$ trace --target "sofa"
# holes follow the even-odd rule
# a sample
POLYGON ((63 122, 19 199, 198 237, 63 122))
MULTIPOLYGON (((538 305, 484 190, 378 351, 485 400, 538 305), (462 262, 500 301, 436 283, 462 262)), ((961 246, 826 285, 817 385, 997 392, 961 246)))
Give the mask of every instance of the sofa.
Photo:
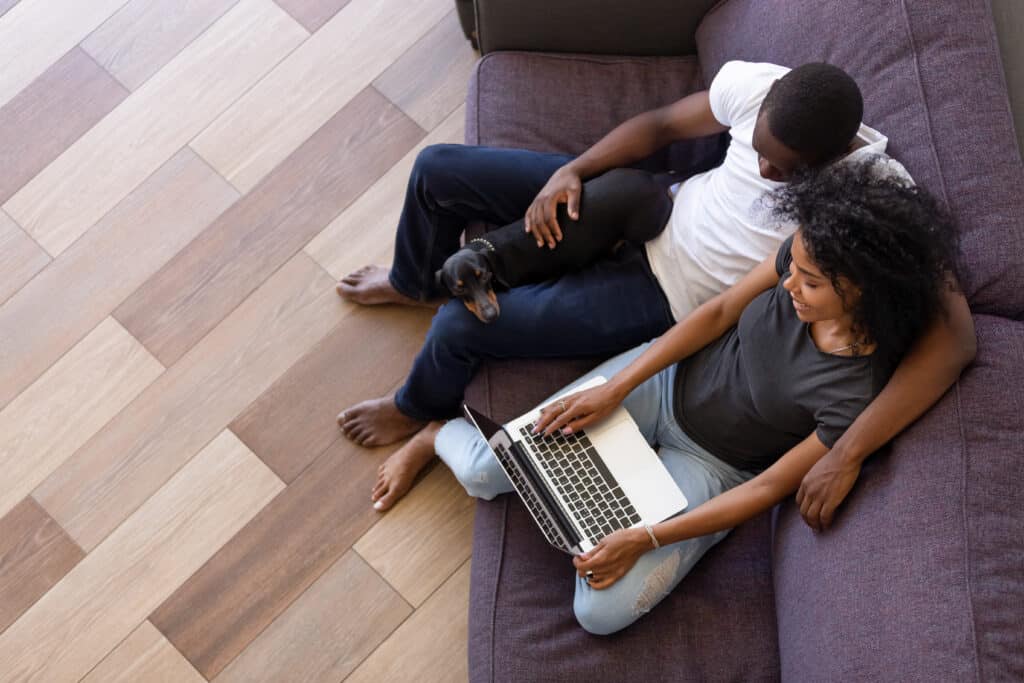
MULTIPOLYGON (((978 342, 976 359, 938 404, 869 461, 830 529, 817 534, 804 523, 792 499, 733 530, 658 607, 618 635, 593 637, 576 624, 572 610, 573 572, 566 557, 547 545, 514 495, 478 504, 474 531, 469 623, 469 668, 471 681, 1024 681, 1024 191, 1024 170, 1014 116, 1024 115, 1024 3, 1014 0, 763 0, 613 2, 609 0, 474 0, 475 32, 483 54, 471 78, 466 109, 466 143, 579 154, 622 120, 706 87, 725 60, 740 59, 786 64, 825 60, 843 66, 858 82, 865 96, 865 121, 890 137, 890 150, 922 185, 944 200, 959 222, 966 278, 962 284, 973 312, 978 342)), ((603 359, 585 358, 550 361, 504 361, 485 364, 469 389, 466 400, 503 420, 514 417, 603 359)), ((722 136, 671 145, 637 165, 653 170, 689 174, 721 159, 726 141, 722 136)))

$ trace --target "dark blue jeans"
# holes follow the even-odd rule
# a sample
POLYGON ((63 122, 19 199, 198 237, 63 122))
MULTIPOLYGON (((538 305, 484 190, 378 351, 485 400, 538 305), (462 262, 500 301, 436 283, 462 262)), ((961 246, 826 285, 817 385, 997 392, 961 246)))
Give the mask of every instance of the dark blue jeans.
MULTIPOLYGON (((396 405, 404 414, 417 419, 444 419, 457 414, 465 390, 480 363, 485 359, 609 356, 660 335, 673 324, 668 302, 651 272, 642 248, 629 246, 583 270, 559 278, 498 293, 500 316, 493 324, 483 324, 456 299, 440 308, 404 385, 396 392, 396 405)), ((502 226, 520 219, 549 177, 572 157, 519 150, 456 145, 433 145, 420 152, 412 171, 399 224, 390 281, 398 292, 423 301, 443 294, 435 289, 434 274, 449 256, 460 248, 460 238, 467 224, 475 219, 502 226)))

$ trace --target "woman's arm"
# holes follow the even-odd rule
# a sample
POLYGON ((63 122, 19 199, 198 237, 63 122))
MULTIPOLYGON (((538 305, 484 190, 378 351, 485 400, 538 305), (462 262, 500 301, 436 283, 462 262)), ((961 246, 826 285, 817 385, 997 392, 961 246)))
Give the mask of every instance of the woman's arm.
POLYGON ((717 339, 737 323, 744 309, 757 295, 776 284, 780 277, 775 268, 777 253, 763 261, 735 285, 700 306, 658 339, 636 359, 603 385, 590 390, 576 393, 565 399, 566 411, 559 406, 547 406, 536 424, 536 429, 549 435, 565 427, 575 431, 606 417, 633 389, 666 367, 691 355, 717 339))
MULTIPOLYGON (((806 473, 828 450, 815 432, 789 451, 765 471, 744 483, 723 493, 679 516, 653 525, 652 529, 661 546, 732 528, 772 507, 794 491, 806 473)), ((645 528, 631 528, 616 531, 602 539, 594 549, 572 560, 581 578, 590 570, 594 576, 589 583, 592 588, 601 589, 610 586, 628 572, 642 554, 654 548, 645 528)))
POLYGON ((969 307, 962 293, 948 289, 945 298, 946 316, 938 316, 906 355, 882 391, 857 418, 832 449, 805 477, 796 496, 796 501, 807 524, 817 531, 831 525, 836 510, 845 498, 859 474, 863 461, 917 419, 940 399, 974 358, 976 350, 976 339, 969 307))

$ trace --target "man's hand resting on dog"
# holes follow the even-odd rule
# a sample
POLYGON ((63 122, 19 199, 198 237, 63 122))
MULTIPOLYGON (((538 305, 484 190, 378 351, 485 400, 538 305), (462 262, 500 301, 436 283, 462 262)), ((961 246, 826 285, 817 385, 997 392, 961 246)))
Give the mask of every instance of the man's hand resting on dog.
POLYGON ((543 247, 545 242, 549 248, 554 249, 557 242, 562 240, 562 232, 556 217, 558 204, 566 202, 569 217, 574 220, 578 220, 580 199, 582 190, 582 178, 567 164, 556 171, 541 190, 525 213, 525 231, 534 235, 538 247, 543 247))

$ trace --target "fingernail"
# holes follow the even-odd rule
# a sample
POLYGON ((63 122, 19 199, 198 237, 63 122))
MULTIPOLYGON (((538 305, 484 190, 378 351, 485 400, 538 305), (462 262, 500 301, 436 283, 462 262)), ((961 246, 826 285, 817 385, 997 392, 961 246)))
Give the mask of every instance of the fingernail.
POLYGON ((573 432, 572 431, 571 427, 565 427, 561 430, 563 434, 570 434, 573 432))

